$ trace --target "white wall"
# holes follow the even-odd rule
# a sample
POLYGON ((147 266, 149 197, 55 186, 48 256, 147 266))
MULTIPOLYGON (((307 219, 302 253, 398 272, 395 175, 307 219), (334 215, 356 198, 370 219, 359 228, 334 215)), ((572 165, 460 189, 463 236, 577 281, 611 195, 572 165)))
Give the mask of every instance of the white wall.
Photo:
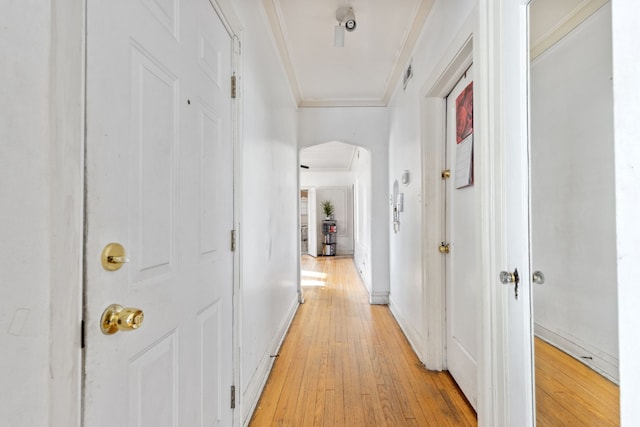
POLYGON ((300 184, 301 188, 316 187, 338 187, 351 186, 354 182, 354 177, 352 172, 342 171, 321 172, 313 171, 306 171, 302 170, 300 174, 300 184))
POLYGON ((637 23, 637 18, 640 14, 640 3, 635 0, 612 0, 612 11, 614 108, 616 208, 618 297, 620 370, 621 384, 620 397, 622 426, 629 427, 640 424, 640 406, 637 401, 640 394, 640 341, 637 334, 640 329, 640 317, 637 312, 640 305, 640 288, 639 284, 640 270, 640 225, 638 221, 640 202, 640 139, 640 99, 637 95, 640 91, 640 62, 637 55, 640 50, 640 27, 637 23))
POLYGON ((255 404, 273 360, 270 355, 275 354, 297 302, 298 265, 299 253, 298 231, 294 224, 298 224, 298 185, 296 107, 274 44, 269 32, 262 4, 257 0, 244 0, 235 4, 237 13, 243 27, 242 54, 243 69, 241 91, 243 111, 242 193, 242 215, 240 228, 242 315, 241 335, 242 411, 243 419, 250 415, 251 405, 255 404))
POLYGON ((318 235, 318 254, 322 253, 322 221, 324 218, 321 207, 321 202, 327 199, 333 201, 335 213, 333 218, 338 222, 338 226, 336 250, 336 255, 352 255, 354 252, 353 213, 354 207, 352 190, 354 183, 354 177, 353 173, 345 171, 327 171, 323 172, 302 170, 300 174, 300 184, 301 188, 308 188, 313 187, 317 189, 317 196, 315 209, 318 213, 317 218, 318 222, 316 230, 318 235), (343 200, 345 195, 349 199, 343 200))
MULTIPOLYGON (((421 101, 425 95, 422 91, 425 83, 435 71, 436 67, 446 55, 451 55, 463 46, 451 46, 477 2, 472 0, 451 2, 436 2, 428 18, 424 29, 416 44, 412 61, 413 77, 409 82, 405 90, 400 83, 395 93, 389 108, 390 119, 389 156, 389 178, 386 191, 391 195, 395 179, 400 183, 403 170, 410 170, 411 180, 408 186, 400 185, 400 191, 404 193, 405 211, 401 213, 399 233, 394 233, 389 223, 385 228, 390 235, 390 272, 391 308, 407 336, 420 355, 421 344, 424 337, 422 308, 424 287, 423 280, 423 272, 422 240, 424 231, 422 220, 423 207, 433 202, 422 197, 426 190, 422 188, 422 174, 439 173, 439 171, 422 170, 423 162, 422 132, 427 130, 422 130, 421 101)), ((426 224, 424 227, 437 227, 439 224, 426 224)))
POLYGON ((370 290, 372 277, 371 256, 371 235, 372 231, 371 220, 372 192, 372 178, 371 153, 367 150, 358 147, 356 156, 353 162, 352 169, 354 177, 354 262, 365 284, 370 290))
POLYGON ((4 425, 48 425, 49 398, 50 274, 50 245, 52 232, 50 218, 50 181, 49 74, 51 18, 48 1, 3 2, 0 18, 0 55, 3 59, 0 69, 0 100, 0 239, 3 243, 0 249, 1 282, 0 287, 0 368, 0 419, 4 425))
POLYGON ((388 233, 381 231, 387 229, 390 217, 388 208, 387 197, 388 164, 387 160, 388 122, 387 109, 382 107, 345 107, 341 108, 301 108, 299 112, 299 130, 298 135, 299 147, 302 148, 330 141, 338 141, 355 145, 365 148, 371 152, 372 187, 371 198, 371 253, 372 279, 370 283, 365 282, 370 295, 370 302, 377 304, 384 304, 388 302, 389 286, 389 246, 388 233))
POLYGON ((531 190, 532 268, 546 274, 546 284, 533 287, 534 315, 536 334, 613 379, 618 380, 618 334, 615 221, 612 64, 611 60, 611 21, 610 4, 602 8, 555 45, 531 63, 531 190))

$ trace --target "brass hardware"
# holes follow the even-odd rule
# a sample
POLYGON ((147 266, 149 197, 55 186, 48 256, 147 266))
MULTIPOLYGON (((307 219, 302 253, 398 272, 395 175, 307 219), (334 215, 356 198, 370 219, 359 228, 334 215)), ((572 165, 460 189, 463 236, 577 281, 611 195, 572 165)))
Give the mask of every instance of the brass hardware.
POLYGON ((123 263, 129 262, 129 260, 126 256, 126 253, 124 248, 121 244, 117 243, 109 243, 103 250, 101 257, 101 262, 104 269, 108 271, 115 271, 121 268, 123 263))
POLYGON ((234 99, 237 97, 237 88, 236 77, 235 72, 231 77, 231 98, 234 99))
POLYGON ((507 285, 513 283, 514 285, 515 299, 518 299, 518 294, 519 276, 517 268, 516 268, 513 273, 506 271, 500 271, 500 283, 507 285))
POLYGON ((233 253, 236 249, 236 230, 234 229, 235 230, 231 230, 231 250, 233 253))
POLYGON ((535 271, 532 275, 532 282, 535 284, 541 285, 545 283, 545 278, 544 274, 540 271, 535 271))
POLYGON ((449 179, 451 176, 451 171, 448 169, 444 170, 443 170, 441 174, 442 179, 449 179))
POLYGON ((135 308, 125 308, 117 304, 111 304, 104 312, 101 318, 101 329, 104 334, 109 335, 114 334, 119 331, 124 331, 138 329, 141 325, 144 318, 144 314, 142 310, 135 308))
POLYGON ((441 242, 441 244, 439 247, 439 252, 444 254, 448 254, 450 251, 450 245, 448 244, 444 245, 446 244, 443 242, 441 242))

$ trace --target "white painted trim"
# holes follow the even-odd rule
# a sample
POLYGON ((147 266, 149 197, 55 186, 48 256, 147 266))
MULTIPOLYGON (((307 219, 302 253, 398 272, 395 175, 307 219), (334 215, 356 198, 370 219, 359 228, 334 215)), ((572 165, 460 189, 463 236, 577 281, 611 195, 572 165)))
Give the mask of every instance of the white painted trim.
POLYGON ((482 314, 482 332, 479 359, 480 370, 478 422, 480 427, 533 426, 535 422, 531 336, 532 332, 529 279, 528 238, 525 232, 528 220, 527 104, 529 59, 528 52, 527 0, 479 0, 479 21, 476 59, 474 69, 478 109, 476 132, 481 142, 477 145, 478 179, 480 190, 481 235, 479 241, 481 258, 482 314), (516 266, 521 270, 520 301, 514 303, 513 288, 501 286, 498 280, 500 270, 511 269, 516 266), (507 234, 510 230, 519 235, 518 241, 507 241, 507 234), (524 354, 521 358, 511 354, 513 348, 524 354), (517 199, 506 199, 510 193, 519 193, 517 199), (507 156, 515 157, 507 163, 507 156), (515 173, 507 177, 508 171, 515 173))
POLYGON ((422 0, 416 13, 415 18, 410 29, 405 39, 402 44, 402 48, 400 52, 394 68, 389 76, 386 86, 385 94, 383 100, 385 105, 388 105, 394 94, 397 88, 402 82, 401 76, 405 73, 405 68, 409 65, 411 56, 410 54, 414 49, 416 41, 423 30, 428 16, 432 9, 435 0, 422 0))
POLYGON ((531 46, 530 55, 532 61, 563 38, 598 10, 611 0, 583 0, 580 4, 573 9, 564 19, 546 33, 542 35, 539 39, 531 41, 531 46))
POLYGON ((423 257, 422 263, 423 299, 422 304, 424 339, 418 349, 420 358, 428 369, 441 371, 446 368, 446 340, 445 259, 438 249, 439 243, 444 241, 445 222, 443 201, 445 195, 440 172, 445 168, 444 149, 446 138, 446 98, 459 79, 472 63, 473 55, 473 33, 477 13, 472 13, 446 51, 448 56, 443 57, 422 86, 421 114, 422 157, 423 224, 440 225, 432 227, 423 227, 422 249, 423 257))
POLYGON ((232 43, 231 73, 236 75, 236 98, 232 100, 231 118, 233 154, 233 226, 236 231, 236 250, 233 254, 233 286, 232 311, 232 368, 232 379, 237 391, 236 398, 236 407, 233 413, 232 426, 237 427, 242 424, 243 400, 238 397, 242 395, 241 389, 242 367, 241 349, 242 345, 242 310, 243 292, 241 272, 242 268, 242 250, 240 234, 242 230, 240 220, 242 216, 242 206, 243 172, 242 161, 243 145, 242 132, 243 90, 242 86, 243 66, 242 55, 243 27, 230 0, 208 0, 230 36, 232 43))
MULTIPOLYGON (((241 53, 242 39, 242 32, 232 7, 226 4, 221 9, 216 0, 216 9, 223 22, 227 22, 227 29, 231 31, 232 45, 232 72, 236 77, 236 98, 231 100, 232 106, 231 118, 232 123, 233 165, 233 226, 236 231, 236 250, 233 254, 233 286, 232 309, 232 357, 233 383, 237 390, 241 390, 242 366, 241 350, 243 341, 242 336, 243 290, 241 273, 242 269, 242 254, 243 250, 241 243, 242 224, 240 222, 243 210, 242 200, 243 188, 243 166, 242 161, 243 145, 242 132, 243 90, 242 86, 243 66, 241 53), (234 17, 230 21, 229 16, 234 17)), ((233 413, 232 426, 237 427, 241 425, 243 400, 236 398, 236 408, 233 413)), ((237 391, 236 396, 242 395, 237 391)))
POLYGON ((640 341, 637 334, 640 329, 640 317, 637 310, 640 305, 640 289, 637 284, 640 273, 640 226, 638 222, 638 209, 640 205, 640 146, 637 141, 640 136, 640 99, 636 96, 640 91, 638 50, 640 46, 640 27, 637 20, 640 15, 640 3, 636 0, 614 0, 612 4, 612 34, 614 109, 614 143, 615 157, 617 262, 619 349, 621 386, 620 391, 620 405, 621 425, 627 427, 640 425, 640 406, 637 401, 640 394, 640 341))
POLYGON ((83 294, 84 202, 84 153, 85 43, 85 1, 61 0, 51 3, 51 20, 50 101, 50 173, 51 237, 50 241, 51 263, 50 321, 49 340, 50 344, 49 361, 50 371, 48 424, 54 426, 81 426, 81 330, 83 294))
POLYGON ((372 291, 370 294, 369 299, 369 303, 372 305, 385 305, 389 304, 389 292, 387 291, 372 291))
POLYGON ((281 14, 275 0, 262 0, 263 10, 267 19, 273 35, 275 44, 279 53, 284 70, 289 80, 289 85, 291 89, 296 105, 300 105, 302 99, 300 86, 295 73, 292 59, 289 52, 285 35, 282 31, 281 18, 281 14))
POLYGON ((418 352, 421 347, 422 342, 422 338, 418 332, 406 322, 405 318, 402 313, 399 309, 397 305, 393 303, 391 299, 388 306, 391 313, 400 327, 403 334, 409 343, 412 349, 417 356, 421 359, 418 352))
POLYGON ((619 386, 618 359, 610 355, 596 349, 587 343, 581 342, 574 337, 569 338, 535 323, 534 326, 535 335, 539 338, 571 356, 580 362, 588 366, 619 386))
POLYGON ((329 99, 325 100, 303 100, 299 101, 299 107, 302 108, 341 107, 385 107, 388 105, 384 100, 376 99, 365 100, 361 99, 356 100, 334 99, 329 99))
MULTIPOLYGON (((483 427, 493 427, 508 426, 508 408, 506 404, 508 397, 506 385, 504 361, 499 355, 504 354, 506 347, 505 338, 507 325, 504 316, 505 301, 501 299, 502 294, 494 285, 494 278, 497 271, 494 265, 499 249, 494 231, 495 223, 501 221, 496 215, 500 211, 495 209, 494 182, 495 169, 501 160, 494 152, 493 144, 484 146, 481 141, 489 141, 500 128, 498 117, 492 119, 496 121, 492 126, 491 110, 497 108, 492 79, 492 75, 497 72, 495 46, 498 31, 495 27, 494 17, 498 16, 499 6, 494 7, 492 0, 479 0, 479 20, 476 41, 476 50, 485 53, 476 58, 474 70, 475 77, 474 100, 478 108, 474 110, 474 130, 479 142, 474 154, 477 165, 477 181, 480 188, 481 206, 481 229, 480 233, 481 257, 480 268, 482 289, 481 340, 478 357, 479 374, 478 407, 478 426, 483 427)), ((499 79, 498 74, 493 80, 499 79)))
POLYGON ((242 403, 242 425, 246 427, 249 423, 257 405, 275 362, 275 357, 278 353, 299 307, 297 295, 292 301, 286 317, 278 329, 266 351, 263 355, 245 390, 242 392, 241 401, 246 403, 242 403))

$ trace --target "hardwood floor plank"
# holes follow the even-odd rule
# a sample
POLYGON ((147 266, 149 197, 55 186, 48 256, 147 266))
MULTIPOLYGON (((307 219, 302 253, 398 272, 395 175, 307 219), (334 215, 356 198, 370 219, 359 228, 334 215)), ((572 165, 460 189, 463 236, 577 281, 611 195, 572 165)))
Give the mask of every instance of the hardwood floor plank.
MULTIPOLYGON (((249 426, 355 426, 376 427, 415 426, 453 427, 477 425, 476 415, 448 373, 427 371, 422 365, 386 306, 371 306, 367 300, 367 294, 350 258, 317 258, 305 257, 302 268, 325 286, 304 287, 306 303, 300 306, 281 349, 251 422, 249 426)), ((581 363, 543 342, 536 341, 536 375, 537 423, 539 427, 574 426, 619 426, 619 392, 617 387, 581 363)))
POLYGON ((249 426, 293 425, 298 426, 428 426, 465 425, 467 419, 475 420, 475 414, 463 398, 453 399, 447 393, 459 395, 459 391, 451 381, 439 381, 442 376, 450 378, 447 373, 427 371, 421 364, 386 306, 370 306, 368 296, 351 258, 317 258, 306 257, 303 261, 303 274, 311 275, 325 286, 304 287, 305 303, 299 308, 249 426), (452 390, 443 393, 442 389, 448 385, 452 390), (455 414, 456 409, 466 414, 455 414))
POLYGON ((615 427, 620 425, 619 416, 619 388, 613 383, 577 360, 536 337, 535 341, 536 389, 536 408, 537 426, 542 427, 554 427, 558 425, 592 427, 615 427))

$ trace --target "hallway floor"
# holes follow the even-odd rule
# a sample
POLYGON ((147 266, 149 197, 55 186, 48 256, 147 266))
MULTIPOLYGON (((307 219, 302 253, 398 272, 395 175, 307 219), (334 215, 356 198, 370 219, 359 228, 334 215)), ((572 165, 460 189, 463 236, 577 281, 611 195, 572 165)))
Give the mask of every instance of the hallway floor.
POLYGON ((477 426, 475 413, 447 372, 430 372, 423 367, 386 306, 372 306, 368 303, 366 291, 355 268, 352 258, 313 258, 305 255, 302 259, 304 304, 300 306, 279 354, 250 424, 254 427, 269 426, 439 426, 477 426))

